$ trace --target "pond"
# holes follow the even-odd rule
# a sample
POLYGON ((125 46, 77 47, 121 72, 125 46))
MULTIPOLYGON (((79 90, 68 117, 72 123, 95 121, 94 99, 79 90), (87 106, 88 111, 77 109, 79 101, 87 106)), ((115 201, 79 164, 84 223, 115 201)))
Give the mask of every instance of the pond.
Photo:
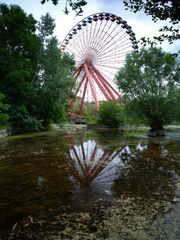
POLYGON ((165 137, 151 138, 144 132, 125 132, 109 130, 76 130, 72 131, 64 131, 60 130, 14 138, 13 137, 1 139, 0 146, 0 240, 44 240, 75 239, 86 240, 90 239, 135 240, 180 240, 180 130, 167 132, 165 137))

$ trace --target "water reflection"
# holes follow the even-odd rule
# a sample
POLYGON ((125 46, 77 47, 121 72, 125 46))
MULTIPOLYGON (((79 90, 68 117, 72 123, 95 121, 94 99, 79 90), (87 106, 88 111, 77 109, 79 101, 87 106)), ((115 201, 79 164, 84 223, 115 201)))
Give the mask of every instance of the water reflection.
MULTIPOLYGON (((167 198, 170 200, 172 200, 174 196, 175 186, 175 180, 177 176, 173 168, 169 166, 170 164, 166 158, 168 155, 168 151, 165 147, 160 145, 158 142, 150 141, 148 145, 147 145, 142 148, 136 148, 132 150, 134 153, 134 158, 132 162, 132 160, 128 161, 128 167, 123 170, 116 181, 114 185, 114 191, 115 195, 127 194, 132 197, 136 197, 147 198, 150 200, 154 198, 159 198, 163 199, 167 198)), ((124 157, 127 159, 127 156, 124 157)))
POLYGON ((93 233, 94 239, 134 239, 138 240, 151 239, 178 239, 179 216, 178 218, 180 191, 179 139, 172 140, 156 139, 151 140, 146 137, 125 137, 115 132, 102 133, 94 132, 80 132, 49 135, 7 142, 1 145, 0 152, 0 239, 8 239, 14 224, 18 223, 16 231, 16 239, 20 240, 45 239, 46 234, 44 229, 58 231, 57 239, 82 239, 78 230, 82 232, 85 240, 93 233), (35 232, 39 237, 28 237, 30 232, 35 232), (174 238, 168 236, 170 232, 174 234, 174 238), (162 233, 166 228, 168 233, 162 233))
POLYGON ((83 136, 79 135, 78 143, 73 144, 73 139, 69 138, 70 143, 70 148, 68 152, 69 157, 73 164, 75 169, 75 173, 69 177, 75 187, 76 193, 82 193, 86 187, 90 189, 85 192, 92 191, 101 194, 113 195, 119 197, 123 194, 128 194, 134 197, 148 198, 151 199, 155 197, 165 198, 169 197, 173 199, 173 195, 175 188, 174 179, 176 179, 176 175, 174 170, 169 168, 169 162, 165 160, 168 155, 168 150, 157 141, 149 141, 148 144, 138 143, 135 145, 130 145, 124 144, 112 150, 104 147, 94 139, 85 139, 83 142, 83 136))
POLYGON ((72 178, 75 184, 76 188, 81 187, 78 185, 85 186, 89 186, 92 188, 99 189, 110 190, 111 187, 115 179, 117 179, 119 175, 119 166, 123 167, 124 165, 121 158, 121 154, 126 151, 128 151, 128 147, 121 147, 115 151, 116 152, 111 153, 105 150, 100 146, 98 144, 95 140, 90 140, 83 142, 79 145, 73 145, 69 152, 70 157, 74 164, 76 170, 75 179, 72 178))

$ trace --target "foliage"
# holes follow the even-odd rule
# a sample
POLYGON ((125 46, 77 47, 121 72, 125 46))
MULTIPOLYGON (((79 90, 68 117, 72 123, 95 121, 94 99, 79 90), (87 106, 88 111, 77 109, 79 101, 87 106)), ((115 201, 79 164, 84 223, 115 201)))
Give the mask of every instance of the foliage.
MULTIPOLYGON (((180 39, 180 35, 178 25, 180 18, 179 11, 180 13, 180 1, 178 0, 129 0, 125 0, 123 1, 126 7, 126 9, 129 9, 135 13, 139 11, 144 11, 145 14, 148 15, 152 16, 153 21, 155 22, 158 20, 169 20, 169 26, 164 26, 161 30, 160 28, 160 32, 166 32, 159 36, 154 37, 154 40, 158 40, 160 42, 167 40, 171 43, 175 40, 180 39)), ((143 37, 142 42, 146 44, 146 39, 144 38, 143 37)))
POLYGON ((9 117, 7 113, 6 113, 9 107, 9 105, 5 103, 4 102, 5 97, 1 92, 0 94, 0 127, 5 126, 7 123, 9 119, 9 117))
POLYGON ((14 5, 8 6, 5 4, 0 4, 0 31, 1 35, 0 42, 0 74, 1 78, 0 85, 0 90, 6 97, 6 101, 10 106, 8 110, 9 119, 13 132, 37 131, 46 128, 51 121, 64 121, 67 101, 71 94, 71 89, 74 82, 70 77, 74 66, 74 62, 68 55, 62 55, 58 47, 58 41, 53 35, 54 28, 55 26, 54 21, 49 14, 47 14, 41 18, 41 23, 36 27, 36 21, 31 15, 27 15, 19 6, 14 5), (37 34, 37 29, 40 32, 37 34))
MULTIPOLYGON (((86 5, 88 3, 84 0, 74 0, 76 1, 70 0, 66 0, 65 9, 64 11, 66 15, 67 14, 69 13, 68 6, 74 11, 76 12, 76 15, 80 15, 83 12, 82 7, 86 5)), ((57 5, 59 1, 60 0, 51 0, 54 5, 57 5)), ((50 1, 48 0, 41 0, 41 3, 44 4, 44 3, 50 1)))
POLYGON ((180 123, 180 88, 176 88, 178 89, 175 89, 174 93, 175 97, 175 101, 172 107, 173 107, 174 111, 173 120, 178 123, 180 123))
POLYGON ((24 105, 20 105, 22 106, 17 106, 17 108, 15 109, 13 109, 11 120, 12 134, 17 133, 25 132, 29 132, 43 130, 44 128, 42 122, 35 116, 31 116, 33 115, 29 113, 27 109, 24 105))
POLYGON ((6 4, 0 4, 0 31, 1 35, 0 42, 0 73, 1 77, 0 86, 0 91, 6 96, 6 100, 10 107, 8 111, 10 121, 13 126, 14 116, 13 116, 15 111, 18 115, 18 110, 24 108, 28 113, 30 107, 33 103, 31 99, 35 91, 32 82, 37 63, 37 53, 39 49, 40 43, 39 39, 35 32, 36 30, 36 20, 30 15, 26 15, 22 9, 18 6, 12 4, 9 8, 6 4))
POLYGON ((74 68, 74 61, 71 57, 66 54, 62 55, 58 47, 58 42, 57 38, 52 35, 54 27, 54 20, 47 14, 41 18, 41 23, 39 23, 39 35, 42 40, 43 45, 40 56, 40 77, 39 75, 40 82, 40 86, 38 94, 38 104, 40 107, 36 113, 40 117, 43 119, 44 126, 47 126, 51 121, 56 122, 60 121, 62 122, 65 118, 65 114, 66 104, 71 95, 71 91, 73 86, 74 86, 74 82, 71 76, 74 68))
POLYGON ((108 102, 103 102, 100 107, 99 114, 99 116, 98 123, 106 125, 112 127, 120 127, 118 126, 123 125, 123 112, 122 108, 118 103, 111 101, 106 101, 108 102))
POLYGON ((174 56, 168 53, 163 52, 161 48, 153 48, 155 47, 147 49, 141 49, 140 52, 134 52, 127 56, 125 65, 120 70, 116 77, 116 81, 119 88, 123 93, 126 101, 132 101, 134 106, 134 110, 139 116, 143 115, 152 131, 162 130, 164 125, 170 122, 173 118, 174 110, 172 107, 176 99, 175 90, 180 81, 178 65, 174 56))
POLYGON ((123 110, 124 116, 124 120, 125 124, 134 125, 139 126, 137 125, 142 125, 147 124, 147 120, 145 116, 144 116, 140 110, 138 104, 137 106, 136 101, 130 100, 126 101, 125 99, 124 103, 125 101, 123 108, 125 109, 123 110))

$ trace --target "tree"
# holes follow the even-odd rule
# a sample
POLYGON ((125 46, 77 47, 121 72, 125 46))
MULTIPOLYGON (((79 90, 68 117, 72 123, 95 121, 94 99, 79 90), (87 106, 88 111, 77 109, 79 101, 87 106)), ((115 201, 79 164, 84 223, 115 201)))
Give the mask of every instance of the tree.
POLYGON ((9 117, 7 113, 6 113, 9 107, 9 105, 5 103, 4 102, 5 97, 1 92, 0 94, 0 127, 5 126, 7 123, 9 119, 9 117))
POLYGON ((175 109, 174 114, 173 121, 174 119, 175 123, 180 123, 180 88, 177 88, 175 91, 174 96, 175 94, 175 99, 176 99, 174 104, 173 107, 175 109))
POLYGON ((33 103, 32 98, 36 92, 35 86, 35 82, 37 79, 34 74, 36 69, 38 59, 37 56, 37 52, 39 51, 40 43, 39 37, 36 34, 36 21, 32 15, 27 15, 19 6, 15 5, 8 6, 5 4, 0 4, 0 74, 1 78, 0 85, 0 91, 6 96, 6 100, 10 107, 8 111, 12 128, 16 133, 20 129, 24 131, 28 130, 32 127, 32 123, 38 121, 34 115, 33 117, 31 111, 33 103))
MULTIPOLYGON (((170 44, 171 43, 175 40, 180 39, 180 35, 178 25, 180 18, 180 13, 179 15, 180 9, 180 1, 178 0, 124 0, 124 6, 125 4, 127 10, 129 9, 135 13, 139 11, 144 11, 145 14, 148 15, 152 16, 152 20, 155 22, 158 20, 168 20, 169 22, 169 26, 164 26, 161 30, 160 28, 160 32, 166 32, 157 37, 156 35, 153 40, 157 40, 161 42, 165 40, 168 40, 170 44)), ((146 43, 147 40, 144 38, 142 38, 142 42, 146 43)))
POLYGON ((28 15, 18 6, 14 5, 8 6, 5 4, 0 4, 0 31, 1 35, 0 42, 0 73, 1 77, 0 86, 0 90, 6 97, 6 101, 10 106, 8 110, 9 118, 13 133, 32 131, 38 131, 47 127, 51 121, 62 121, 64 117, 65 108, 73 83, 71 76, 72 70, 74 66, 74 61, 67 55, 62 55, 58 47, 58 41, 53 35, 55 25, 53 20, 49 14, 47 14, 41 18, 41 22, 38 27, 39 34, 37 34, 36 20, 34 19, 32 15, 28 15))
POLYGON ((162 134, 163 126, 168 123, 173 119, 173 105, 176 100, 176 96, 174 93, 180 81, 180 73, 176 58, 172 54, 164 52, 161 48, 152 47, 148 49, 143 48, 138 52, 134 52, 128 55, 126 59, 125 65, 120 70, 116 77, 116 81, 119 88, 123 93, 126 101, 133 101, 133 103, 139 111, 137 112, 140 116, 141 113, 146 119, 148 125, 150 126, 152 135, 162 134))
POLYGON ((41 21, 38 28, 39 30, 39 35, 42 44, 39 59, 39 87, 37 100, 38 102, 38 106, 35 113, 39 119, 42 119, 44 127, 48 126, 50 122, 61 122, 65 119, 65 115, 67 103, 72 93, 71 92, 74 82, 71 76, 74 69, 74 60, 70 56, 61 53, 58 47, 58 42, 57 38, 53 34, 55 25, 54 20, 49 14, 45 14, 47 15, 41 17, 41 21))
MULTIPOLYGON (((66 15, 67 14, 69 13, 68 6, 74 11, 76 12, 76 15, 80 15, 83 12, 82 7, 86 5, 88 3, 84 0, 74 0, 76 1, 70 0, 66 0, 65 9, 64 11, 66 15)), ((59 1, 60 0, 51 0, 54 5, 57 5, 59 1)), ((44 4, 44 3, 50 1, 48 0, 41 0, 41 3, 44 4)))
POLYGON ((121 107, 118 103, 111 101, 106 101, 108 102, 103 102, 100 107, 99 114, 99 116, 98 123, 106 125, 106 126, 115 127, 115 128, 121 126, 119 125, 123 125, 123 111, 121 107))

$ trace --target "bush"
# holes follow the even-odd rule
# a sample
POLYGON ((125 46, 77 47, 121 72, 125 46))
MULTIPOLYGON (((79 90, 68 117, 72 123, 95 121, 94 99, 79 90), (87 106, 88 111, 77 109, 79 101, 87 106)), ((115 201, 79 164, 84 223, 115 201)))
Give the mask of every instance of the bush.
POLYGON ((27 132, 39 131, 44 129, 42 122, 42 121, 37 119, 36 117, 29 114, 25 106, 20 106, 15 109, 14 108, 14 112, 12 112, 11 123, 12 132, 13 134, 17 134, 27 132))
POLYGON ((122 105, 121 107, 118 103, 111 101, 106 101, 108 102, 103 102, 100 107, 98 121, 99 124, 102 124, 111 127, 119 127, 121 124, 121 127, 124 123, 123 115, 123 110, 122 105))
POLYGON ((1 92, 0 94, 0 128, 6 126, 7 122, 8 122, 9 118, 8 114, 6 113, 9 107, 9 105, 4 103, 4 99, 5 97, 1 92))

